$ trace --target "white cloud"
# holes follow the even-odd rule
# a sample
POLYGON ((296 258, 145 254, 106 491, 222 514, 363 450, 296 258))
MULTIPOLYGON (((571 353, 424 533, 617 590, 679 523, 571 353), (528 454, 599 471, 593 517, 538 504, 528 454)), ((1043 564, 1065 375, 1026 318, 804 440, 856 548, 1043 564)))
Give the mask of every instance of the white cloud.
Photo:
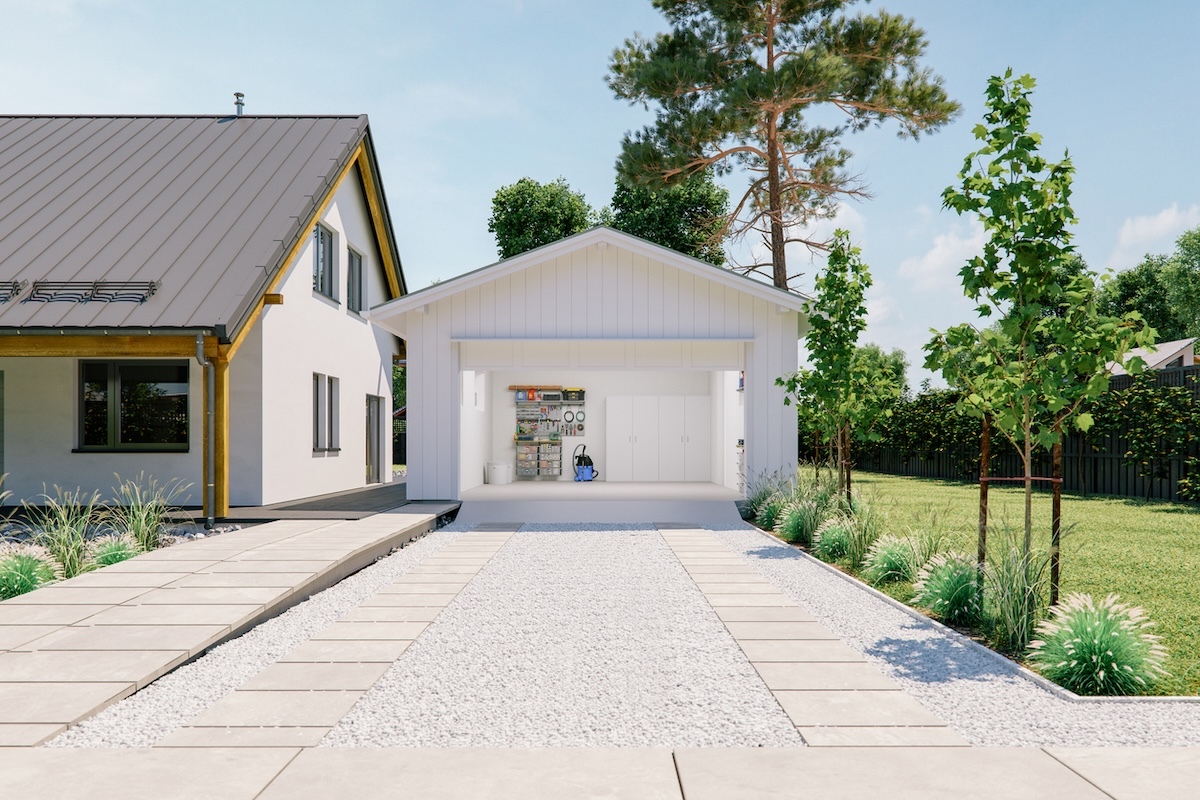
POLYGON ((898 269, 898 274, 912 282, 917 288, 928 290, 958 283, 958 272, 969 259, 981 253, 985 240, 984 229, 978 221, 969 220, 965 232, 960 224, 948 232, 936 235, 930 248, 920 255, 903 260, 898 269))
POLYGON ((1127 218, 1122 225, 1118 234, 1117 243, 1106 265, 1109 269, 1120 270, 1134 266, 1146 253, 1166 253, 1172 249, 1174 241, 1181 233, 1200 224, 1200 205, 1196 204, 1181 210, 1176 202, 1169 207, 1154 215, 1127 218))
MULTIPOLYGON (((831 239, 835 231, 840 228, 848 230, 853 245, 862 246, 866 237, 867 221, 864 215, 851 205, 839 203, 833 217, 819 220, 810 225, 790 231, 789 235, 820 242, 831 239)), ((785 249, 789 273, 793 275, 800 273, 802 277, 793 284, 793 289, 808 293, 812 290, 814 273, 823 268, 827 254, 821 251, 815 251, 800 243, 790 243, 785 249)), ((739 264, 760 263, 769 264, 771 260, 769 245, 758 233, 749 233, 742 242, 735 242, 730 248, 732 259, 739 264)))

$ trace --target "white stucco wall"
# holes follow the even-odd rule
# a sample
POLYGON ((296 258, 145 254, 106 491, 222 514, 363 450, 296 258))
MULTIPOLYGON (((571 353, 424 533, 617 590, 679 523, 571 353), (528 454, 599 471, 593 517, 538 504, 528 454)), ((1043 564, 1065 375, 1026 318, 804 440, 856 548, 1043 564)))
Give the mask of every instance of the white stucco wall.
POLYGON ((229 366, 230 416, 229 468, 230 472, 229 503, 234 506, 263 505, 264 438, 263 327, 257 323, 249 332, 229 366))
MULTIPOLYGON (((334 302, 312 290, 313 243, 310 235, 278 290, 284 297, 283 305, 267 306, 258 323, 261 328, 262 372, 261 428, 262 432, 262 504, 268 504, 366 486, 366 395, 383 397, 378 446, 382 454, 382 481, 391 481, 391 363, 397 348, 395 337, 347 309, 347 246, 363 255, 367 289, 366 308, 388 300, 386 280, 357 173, 352 170, 339 188, 321 220, 334 233, 338 298, 334 302), (340 383, 340 453, 317 453, 312 448, 312 373, 336 377, 340 383)), ((231 409, 231 417, 255 410, 231 409)))
MULTIPOLYGON (((154 453, 140 452, 72 453, 79 443, 80 411, 80 359, 68 358, 0 358, 5 388, 3 414, 4 436, 3 468, 9 475, 3 487, 14 494, 4 502, 13 506, 23 500, 36 503, 42 494, 56 485, 69 490, 99 491, 104 499, 111 499, 117 473, 124 479, 135 478, 140 471, 162 483, 177 479, 192 486, 177 499, 181 505, 200 505, 202 489, 203 372, 194 359, 189 359, 189 448, 187 452, 154 453)), ((151 359, 157 361, 178 359, 151 359)))
MULTIPOLYGON (((408 497, 415 499, 455 499, 461 490, 460 369, 499 369, 514 362, 518 348, 523 369, 555 369, 558 376, 566 368, 712 371, 731 369, 722 353, 730 348, 746 371, 744 402, 747 473, 794 472, 797 459, 795 411, 783 405, 783 389, 774 385, 775 378, 796 370, 799 312, 757 295, 620 245, 620 234, 602 233, 619 243, 589 243, 491 280, 477 280, 463 290, 400 313, 389 323, 384 311, 380 319, 404 332, 408 346, 408 497)), ((552 383, 567 385, 568 379, 555 377, 552 383)))

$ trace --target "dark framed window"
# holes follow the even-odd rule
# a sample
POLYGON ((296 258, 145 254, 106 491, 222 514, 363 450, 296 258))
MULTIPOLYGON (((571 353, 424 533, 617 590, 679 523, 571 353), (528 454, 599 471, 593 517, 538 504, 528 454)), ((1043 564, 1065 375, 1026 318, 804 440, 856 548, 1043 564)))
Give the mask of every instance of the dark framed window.
POLYGON ((357 312, 363 311, 365 307, 365 291, 362 256, 352 250, 347 250, 347 306, 350 311, 357 312))
POLYGON ((314 229, 313 290, 336 301, 336 289, 337 285, 334 240, 334 234, 326 228, 318 224, 314 229))
POLYGON ((313 432, 313 452, 337 452, 340 448, 339 423, 340 413, 339 382, 337 378, 313 372, 313 412, 312 416, 313 432))
POLYGON ((79 450, 188 450, 189 364, 185 361, 81 361, 80 431, 79 450))

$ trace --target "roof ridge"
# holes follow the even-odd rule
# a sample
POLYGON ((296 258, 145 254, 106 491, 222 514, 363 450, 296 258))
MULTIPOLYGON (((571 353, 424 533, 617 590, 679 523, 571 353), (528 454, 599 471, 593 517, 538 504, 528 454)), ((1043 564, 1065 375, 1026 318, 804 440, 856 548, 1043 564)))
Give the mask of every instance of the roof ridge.
POLYGON ((219 119, 356 119, 368 115, 364 112, 356 114, 244 114, 240 116, 233 114, 141 114, 127 113, 105 114, 0 114, 0 120, 31 119, 219 119))

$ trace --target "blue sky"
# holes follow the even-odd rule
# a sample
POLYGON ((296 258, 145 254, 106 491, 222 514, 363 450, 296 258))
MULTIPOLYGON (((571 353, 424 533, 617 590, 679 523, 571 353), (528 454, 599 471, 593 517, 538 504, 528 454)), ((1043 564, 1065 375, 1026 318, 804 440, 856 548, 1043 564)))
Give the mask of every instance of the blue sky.
MULTIPOLYGON (((226 113, 235 90, 246 93, 247 113, 369 113, 409 285, 415 289, 495 261, 495 243, 486 228, 493 191, 526 175, 546 182, 562 175, 596 206, 609 201, 621 135, 650 117, 614 99, 603 81, 611 51, 633 32, 653 33, 664 26, 648 0, 461 0, 457 2, 175 2, 167 0, 0 0, 5 45, 0 51, 1 113, 226 113)), ((969 131, 982 116, 986 77, 1010 67, 1038 78, 1033 126, 1045 136, 1044 153, 1057 159, 1068 147, 1075 165, 1076 246, 1095 269, 1131 267, 1145 252, 1167 252, 1180 232, 1200 224, 1200 167, 1194 148, 1200 121, 1198 92, 1200 5, 1186 2, 882 0, 866 5, 912 16, 929 34, 927 64, 944 76, 948 91, 965 109, 953 126, 918 142, 898 140, 888 127, 848 138, 854 168, 867 178, 875 199, 847 205, 838 222, 851 230, 876 278, 870 299, 869 340, 908 351, 915 384, 928 331, 973 318, 956 273, 981 242, 977 226, 940 209, 940 196, 974 145, 969 131)), ((793 257, 809 275, 820 266, 798 252, 793 257)))

